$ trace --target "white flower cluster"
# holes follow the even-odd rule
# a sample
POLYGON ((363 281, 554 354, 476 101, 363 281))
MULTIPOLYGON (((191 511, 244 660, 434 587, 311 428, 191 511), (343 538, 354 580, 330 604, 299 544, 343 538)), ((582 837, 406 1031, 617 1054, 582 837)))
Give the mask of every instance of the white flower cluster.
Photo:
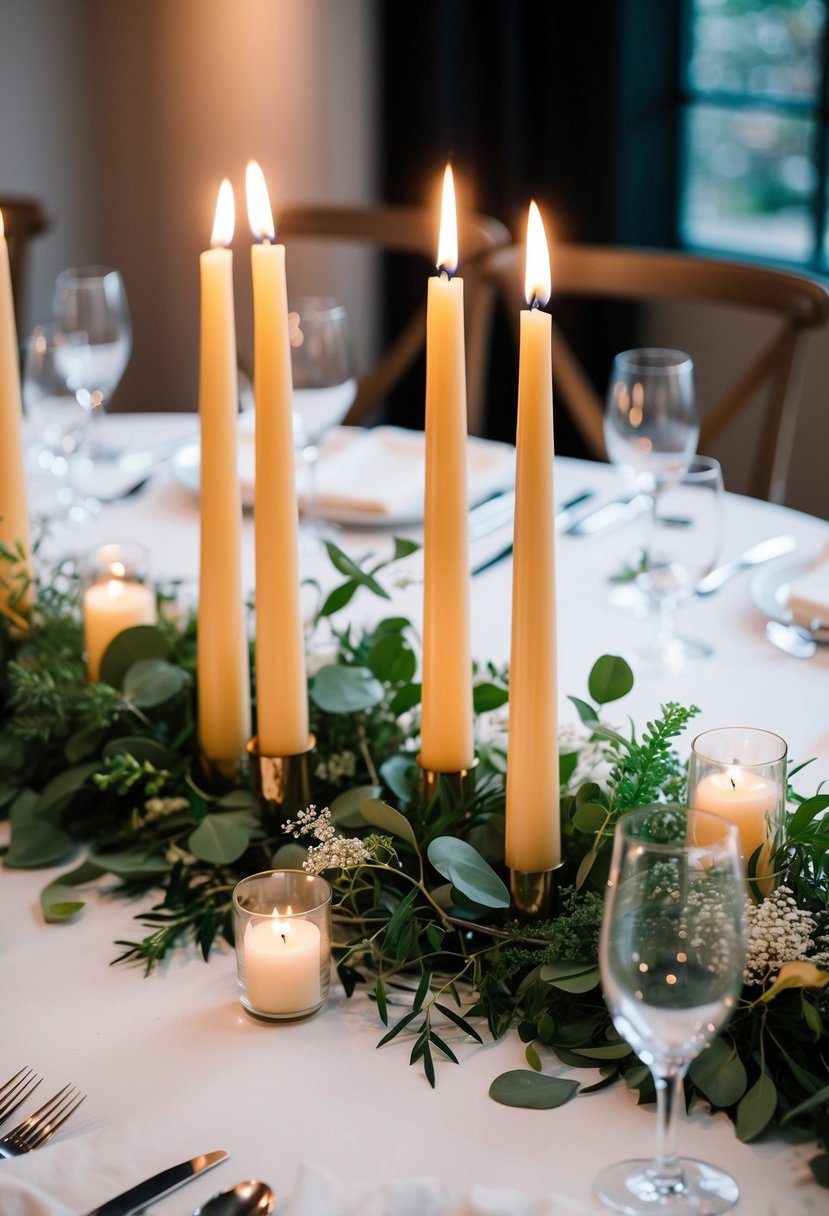
POLYGON ((757 905, 751 903, 747 912, 747 952, 744 976, 746 983, 761 983, 786 963, 808 959, 820 967, 829 964, 829 955, 814 953, 814 936, 818 928, 818 922, 811 912, 798 907, 792 891, 782 884, 757 905))
POLYGON ((320 779, 335 783, 342 777, 353 777, 356 771, 356 754, 348 749, 338 753, 334 753, 325 760, 320 760, 315 769, 315 776, 320 779))
POLYGON ((309 834, 319 841, 318 845, 310 846, 303 867, 308 873, 318 875, 329 869, 346 869, 372 860, 372 856, 362 840, 338 836, 327 807, 318 812, 314 804, 298 812, 296 821, 287 821, 282 829, 296 837, 309 834))

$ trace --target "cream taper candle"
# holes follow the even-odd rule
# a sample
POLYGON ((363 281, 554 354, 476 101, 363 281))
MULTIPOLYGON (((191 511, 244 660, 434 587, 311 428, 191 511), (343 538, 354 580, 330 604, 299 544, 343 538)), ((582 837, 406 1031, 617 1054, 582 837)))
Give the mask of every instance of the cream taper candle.
POLYGON ((17 335, 7 241, 0 211, 0 541, 13 552, 22 545, 24 561, 6 561, 0 558, 0 610, 14 613, 13 603, 21 587, 19 576, 29 577, 30 571, 30 551, 29 520, 26 490, 22 425, 22 406, 17 335))
POLYGON ((236 421, 238 407, 237 362, 231 250, 234 222, 234 202, 231 184, 225 179, 220 187, 210 250, 200 254, 201 307, 199 406, 201 431, 199 616, 197 650, 198 734, 201 753, 219 767, 232 767, 243 754, 250 735, 250 688, 248 646, 242 585, 241 539, 242 509, 238 470, 236 421))
POLYGON ((506 788, 506 863, 512 870, 534 874, 555 868, 561 861, 557 700, 553 396, 552 392, 551 317, 540 309, 550 297, 549 255, 541 217, 536 204, 531 202, 528 225, 526 264, 526 296, 530 308, 521 312, 516 454, 516 471, 508 750, 506 788))
POLYGON ((451 168, 445 170, 438 256, 439 275, 428 283, 425 419, 424 577, 421 766, 441 773, 468 769, 474 760, 469 602, 468 512, 466 449, 467 436, 463 280, 450 277, 457 266, 457 225, 451 168))
POLYGON ((275 234, 266 184, 258 163, 248 163, 246 181, 249 222, 257 241, 251 249, 254 314, 255 480, 254 511, 255 534, 257 725, 259 754, 274 756, 296 755, 309 749, 308 699, 300 593, 297 507, 292 420, 292 387, 284 245, 273 244, 275 234))

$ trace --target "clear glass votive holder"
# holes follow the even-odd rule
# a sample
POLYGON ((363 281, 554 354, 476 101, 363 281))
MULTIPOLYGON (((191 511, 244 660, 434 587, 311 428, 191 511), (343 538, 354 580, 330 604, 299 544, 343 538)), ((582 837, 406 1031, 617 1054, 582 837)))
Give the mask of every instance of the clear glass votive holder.
POLYGON ((137 542, 103 544, 87 554, 82 563, 84 645, 89 678, 97 681, 100 677, 101 660, 108 646, 118 634, 133 626, 155 624, 157 620, 156 590, 148 583, 149 559, 147 549, 137 542))
POLYGON ((241 880, 234 889, 233 904, 237 977, 241 1003, 247 1011, 259 1018, 276 1021, 302 1019, 320 1009, 327 999, 330 981, 331 943, 331 886, 325 879, 297 870, 275 870, 262 872, 241 880))
POLYGON ((743 865, 749 877, 767 879, 760 889, 765 894, 772 876, 774 850, 780 842, 785 814, 787 786, 787 744, 781 737, 764 729, 739 727, 724 727, 703 732, 694 739, 690 755, 688 779, 688 807, 712 812, 733 823, 737 828, 743 865))

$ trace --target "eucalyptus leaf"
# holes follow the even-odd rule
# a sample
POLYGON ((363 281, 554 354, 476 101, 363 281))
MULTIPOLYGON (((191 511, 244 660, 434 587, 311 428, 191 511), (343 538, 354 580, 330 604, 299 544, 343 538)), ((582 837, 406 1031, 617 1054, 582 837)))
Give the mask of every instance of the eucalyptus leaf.
POLYGON ((65 770, 49 781, 40 794, 33 808, 33 812, 40 815, 53 808, 77 792, 100 767, 99 762, 88 762, 65 770))
POLYGON ((100 679, 116 688, 121 688, 124 677, 131 666, 140 660, 154 659, 159 660, 167 659, 169 655, 169 643, 163 631, 154 625, 137 625, 129 628, 116 635, 103 654, 100 667, 100 679))
POLYGON ((93 726, 77 731, 68 738, 64 747, 64 756, 69 764, 74 765, 97 753, 105 733, 103 729, 93 726))
POLYGON ((86 902, 78 897, 74 887, 58 880, 47 885, 42 891, 40 898, 41 906, 46 923, 63 923, 70 920, 82 910, 86 902))
POLYGON ((509 702, 509 690, 503 686, 488 682, 483 682, 473 686, 473 710, 477 714, 495 710, 509 702))
POLYGON ((380 703, 385 697, 385 688, 368 669, 361 667, 350 667, 334 664, 320 669, 315 676, 310 689, 310 697, 320 709, 333 714, 346 714, 367 710, 380 703))
POLYGON ((400 687, 391 699, 389 707, 392 714, 397 718, 406 713, 420 703, 422 699, 422 685, 418 682, 411 682, 400 687))
POLYGON ((744 1096, 737 1107, 736 1122, 736 1134, 742 1142, 749 1142, 755 1139, 766 1129, 773 1119, 777 1104, 777 1091, 773 1081, 764 1070, 744 1096))
POLYGON ((189 836, 188 847, 198 859, 218 865, 229 864, 242 856, 250 844, 251 834, 249 827, 240 821, 238 816, 213 812, 206 816, 202 822, 189 836))
POLYGON ((18 770, 23 767, 25 760, 25 750, 21 741, 5 731, 0 734, 0 769, 18 770))
POLYGON ((106 760, 121 755, 130 755, 139 763, 148 762, 158 769, 164 769, 172 766, 174 759, 166 748, 154 739, 143 736, 123 736, 108 741, 103 748, 102 755, 106 760))
POLYGON ((398 752, 380 765, 380 775, 393 794, 402 801, 407 802, 411 801, 417 793, 420 777, 420 771, 414 757, 398 752))
POLYGON ((411 824, 405 816, 381 800, 374 798, 363 800, 360 809, 361 814, 365 821, 385 832, 407 841, 413 848, 417 849, 417 840, 411 824))
POLYGON ((364 826, 365 821, 360 809, 362 803, 367 800, 378 798, 382 792, 380 787, 372 785, 363 785, 350 788, 337 796, 331 803, 329 808, 332 822, 340 828, 355 828, 364 826))
POLYGON ((58 863, 70 855, 74 848, 74 843, 71 837, 47 818, 37 816, 33 813, 34 803, 27 799, 25 811, 21 801, 30 791, 25 791, 10 808, 10 818, 12 831, 11 842, 2 862, 7 868, 38 868, 58 863))
POLYGON ((304 863, 308 855, 307 849, 294 840, 280 846, 271 857, 271 868, 276 869, 303 869, 304 863))
POLYGON ((112 853, 93 853, 90 860, 102 870, 126 881, 133 879, 141 879, 164 873, 169 869, 166 858, 157 852, 152 845, 142 845, 121 851, 112 853))
POLYGON ((695 1086, 714 1107, 727 1108, 737 1103, 746 1091, 747 1077, 745 1067, 734 1049, 733 1042, 725 1036, 718 1036, 691 1063, 689 1074, 695 1086))
POLYGON ((624 697, 633 688, 634 678, 633 673, 628 663, 619 656, 604 655, 597 660, 590 673, 588 680, 588 689, 595 702, 601 705, 624 697))
POLYGON ((566 1103, 577 1091, 579 1087, 578 1082, 543 1075, 527 1070, 519 1069, 506 1072, 497 1077, 490 1086, 489 1095, 500 1104, 527 1109, 554 1109, 566 1103))
POLYGON ((124 675, 122 690, 126 699, 140 709, 151 709, 166 703, 171 700, 181 692, 187 681, 187 676, 183 670, 161 659, 141 659, 132 664, 124 675))
POLYGON ((412 680, 417 670, 417 659, 409 643, 400 634, 390 633, 379 637, 371 647, 367 660, 367 664, 372 673, 379 679, 394 685, 405 684, 412 680))
POLYGON ((441 875, 452 883, 457 890, 477 903, 489 908, 509 908, 510 898, 507 888, 496 873, 472 846, 459 838, 444 836, 433 839, 428 848, 428 857, 430 862, 441 875))
POLYGON ((572 819, 574 827, 583 832, 593 834, 603 828, 608 821, 609 813, 606 808, 596 803, 588 803, 585 805, 577 808, 572 819))
POLYGON ((579 994, 590 991, 600 983, 599 968, 594 964, 583 966, 576 964, 554 963, 541 966, 541 980, 563 991, 579 994))

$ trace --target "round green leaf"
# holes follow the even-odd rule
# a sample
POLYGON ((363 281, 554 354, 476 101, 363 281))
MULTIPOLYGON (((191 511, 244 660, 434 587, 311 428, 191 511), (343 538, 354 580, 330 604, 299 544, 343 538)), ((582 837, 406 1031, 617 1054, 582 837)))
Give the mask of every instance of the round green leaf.
POLYGON ((597 660, 590 673, 588 681, 588 689, 593 700, 600 705, 619 699, 627 694, 633 686, 634 676, 629 664, 622 657, 605 655, 597 660))
POLYGON ((87 782, 88 778, 95 772, 99 770, 100 766, 97 762, 89 762, 81 765, 77 765, 65 770, 52 779, 42 790, 33 807, 33 814, 40 814, 54 807, 64 799, 70 797, 87 782))
POLYGON ((73 886, 57 881, 46 886, 41 893, 41 904, 45 921, 49 923, 62 923, 72 918, 85 906, 85 900, 79 899, 73 886))
POLYGON ((405 638, 398 633, 388 633, 379 637, 371 647, 367 662, 372 673, 379 679, 391 684, 407 684, 413 679, 417 668, 417 661, 413 650, 405 638))
POLYGON ((140 763, 148 762, 156 768, 168 768, 172 762, 172 758, 166 748, 155 740, 144 736, 125 736, 111 740, 104 746, 103 755, 107 760, 118 755, 130 755, 140 763))
POLYGON ((276 869, 293 869, 302 870, 308 855, 307 849, 298 843, 292 841, 280 846, 271 857, 271 868, 276 869))
POLYGON ((716 1037, 691 1064, 690 1077, 696 1087, 714 1107, 726 1108, 735 1104, 745 1093, 747 1082, 746 1070, 735 1050, 731 1041, 723 1037, 716 1037))
POLYGON ((382 763, 380 770, 380 775, 385 783, 396 797, 404 802, 409 802, 417 795, 420 779, 420 771, 414 758, 410 755, 398 753, 382 763))
POLYGON ((320 669, 314 679, 311 688, 311 698, 320 709, 333 714, 353 713, 371 708, 382 701, 385 695, 383 686, 368 669, 360 667, 348 667, 334 664, 320 669))
POLYGON ((150 709, 168 702, 181 691, 185 685, 187 677, 183 670, 170 664, 162 659, 140 659, 132 664, 124 675, 122 691, 125 697, 138 708, 150 709))
POLYGON ((68 738, 64 748, 64 754, 67 762, 74 765, 96 753, 105 734, 103 729, 96 727, 88 727, 76 732, 68 738))
POLYGON ((566 1103, 578 1090, 579 1082, 541 1075, 536 1072, 519 1069, 503 1073, 492 1082, 488 1094, 496 1101, 504 1105, 528 1109, 553 1109, 566 1103))
POLYGON ((166 659, 169 654, 169 646, 165 634, 154 625, 139 625, 125 630, 115 637, 105 651, 101 661, 100 674, 101 680, 117 688, 121 688, 125 674, 134 663, 142 659, 166 659))
POLYGON ((364 826, 365 821, 360 810, 361 805, 365 800, 378 798, 381 792, 380 787, 369 785, 363 785, 346 790, 332 801, 329 808, 332 822, 340 828, 352 828, 364 826))
POLYGON ((508 689, 490 682, 485 682, 473 686, 473 706, 475 713, 481 713, 497 709, 507 703, 509 699, 508 689))
POLYGON ((4 858, 4 865, 9 868, 39 868, 58 863, 69 855, 75 846, 69 834, 44 819, 29 819, 19 824, 13 824, 11 844, 4 858))
POLYGON ((574 993, 588 992, 598 984, 600 979, 598 967, 594 963, 574 961, 548 963, 542 966, 540 973, 540 977, 542 981, 562 990, 574 993))
POLYGON ((443 836, 433 840, 428 847, 428 858, 434 868, 460 892, 477 903, 490 908, 508 907, 510 903, 509 892, 500 878, 474 848, 465 841, 454 837, 443 836))
POLYGON ((373 798, 368 798, 361 803, 360 812, 364 820, 382 831, 405 840, 416 849, 417 843, 414 831, 408 819, 398 811, 379 799, 373 798))
POLYGON ((580 831, 592 834, 600 830, 608 820, 608 812, 606 808, 597 803, 588 803, 577 808, 572 819, 573 825, 580 831))
POLYGON ((197 858, 218 865, 231 863, 241 857, 249 845, 251 836, 249 828, 235 815, 215 814, 208 814, 199 826, 191 833, 188 843, 190 849, 197 858))

